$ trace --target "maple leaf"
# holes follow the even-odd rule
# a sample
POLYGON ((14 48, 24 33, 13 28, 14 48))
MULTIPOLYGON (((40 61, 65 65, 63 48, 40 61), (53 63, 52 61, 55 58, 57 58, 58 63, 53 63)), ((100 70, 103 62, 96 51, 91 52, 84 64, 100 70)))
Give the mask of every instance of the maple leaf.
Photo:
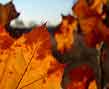
MULTIPOLYGON (((22 88, 29 89, 27 88, 36 89, 55 89, 55 88, 59 89, 60 87, 60 81, 62 76, 62 72, 58 73, 61 70, 58 70, 57 74, 55 71, 47 73, 51 65, 50 66, 51 61, 56 61, 54 57, 52 56, 51 49, 50 35, 47 30, 45 26, 43 24, 42 26, 38 26, 33 29, 30 33, 27 33, 22 36, 18 39, 12 44, 11 49, 7 50, 7 52, 5 53, 6 50, 2 50, 2 54, 0 50, 0 54, 1 66, 0 75, 0 89, 24 89, 22 88), (50 76, 52 73, 52 76, 48 78, 49 73, 51 73, 50 76), (59 76, 57 78, 57 75, 61 75, 59 76)), ((53 70, 55 69, 54 67, 53 70)))
POLYGON ((56 41, 57 45, 57 50, 62 54, 67 51, 71 49, 74 42, 74 32, 76 28, 77 24, 77 22, 75 18, 73 16, 69 15, 67 16, 62 16, 62 21, 60 25, 58 27, 56 32, 55 33, 54 37, 56 41))

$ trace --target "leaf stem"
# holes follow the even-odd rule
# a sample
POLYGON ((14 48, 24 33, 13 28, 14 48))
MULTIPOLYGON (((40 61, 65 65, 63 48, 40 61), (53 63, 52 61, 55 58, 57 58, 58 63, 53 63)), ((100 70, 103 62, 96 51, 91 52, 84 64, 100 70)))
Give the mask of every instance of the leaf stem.
POLYGON ((98 70, 99 78, 98 82, 99 80, 98 85, 98 89, 103 89, 104 85, 104 80, 103 76, 104 74, 103 70, 102 57, 101 58, 102 54, 103 48, 104 43, 102 42, 101 41, 100 47, 97 49, 98 53, 97 59, 98 65, 98 70))

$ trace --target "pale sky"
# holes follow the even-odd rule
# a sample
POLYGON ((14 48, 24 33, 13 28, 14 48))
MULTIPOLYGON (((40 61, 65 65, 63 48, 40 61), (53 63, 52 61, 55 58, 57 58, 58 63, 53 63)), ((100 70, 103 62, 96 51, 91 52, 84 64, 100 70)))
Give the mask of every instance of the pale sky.
MULTIPOLYGON (((75 1, 76 0, 13 0, 15 5, 16 5, 17 10, 21 13, 20 17, 18 18, 21 19, 26 23, 31 22, 29 21, 33 21, 39 24, 40 23, 46 22, 47 20, 48 24, 50 24, 55 25, 59 23, 61 20, 61 13, 66 15, 67 14, 71 13, 71 9, 75 1)), ((0 3, 3 3, 4 4, 10 0, 0 0, 0 3)))

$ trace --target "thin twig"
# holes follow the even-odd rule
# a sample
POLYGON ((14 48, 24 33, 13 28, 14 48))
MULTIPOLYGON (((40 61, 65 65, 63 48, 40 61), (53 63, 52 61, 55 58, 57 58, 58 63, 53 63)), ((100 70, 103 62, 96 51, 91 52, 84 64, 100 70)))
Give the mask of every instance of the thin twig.
POLYGON ((101 89, 103 89, 103 85, 104 81, 103 76, 103 66, 101 57, 103 45, 105 43, 101 42, 100 46, 101 47, 96 50, 98 50, 98 54, 97 58, 99 69, 98 68, 99 78, 99 84, 98 88, 101 89))

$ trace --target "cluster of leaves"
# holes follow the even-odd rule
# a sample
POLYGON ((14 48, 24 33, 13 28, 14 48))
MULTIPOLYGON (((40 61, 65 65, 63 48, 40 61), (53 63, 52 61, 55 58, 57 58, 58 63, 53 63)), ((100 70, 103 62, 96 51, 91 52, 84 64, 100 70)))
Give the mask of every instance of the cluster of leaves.
MULTIPOLYGON (((57 45, 57 49, 61 54, 65 54, 66 48, 67 50, 67 51, 73 47, 71 46, 75 44, 74 40, 74 36, 75 36, 73 31, 74 31, 75 28, 78 28, 78 24, 77 26, 78 23, 80 27, 79 30, 81 30, 83 38, 84 38, 84 41, 87 47, 92 48, 100 48, 102 42, 103 43, 108 45, 109 43, 109 38, 108 40, 109 33, 108 22, 106 23, 108 24, 104 23, 104 21, 108 21, 109 20, 108 17, 108 11, 107 7, 105 7, 107 4, 107 0, 78 0, 76 4, 72 7, 72 11, 73 11, 75 16, 71 16, 71 15, 69 16, 73 18, 73 20, 72 22, 70 17, 70 20, 68 19, 69 15, 68 16, 64 16, 64 20, 62 17, 62 23, 59 25, 58 30, 57 32, 56 30, 55 38, 57 45), (71 39, 67 36, 65 35, 69 35, 68 31, 71 31, 72 35, 71 33, 72 40, 66 41, 66 39, 71 39), (68 28, 73 24, 74 24, 76 25, 71 26, 72 30, 68 28), (68 44, 72 44, 69 47, 65 45, 68 44), (101 7, 102 6, 104 7, 101 7), (76 21, 76 24, 75 23, 76 21)), ((63 56, 64 55, 60 55, 58 56, 63 56)), ((69 60, 68 58, 67 56, 67 60, 69 60)), ((73 73, 76 74, 78 73, 73 73)), ((57 56, 59 55, 55 55, 57 56)), ((101 60, 100 58, 99 60, 101 60)), ((80 76, 79 74, 78 76, 80 76)), ((71 77, 73 77, 72 75, 71 77)), ((76 76, 75 78, 77 78, 76 76)))
POLYGON ((105 11, 103 14, 102 10, 103 12, 103 8, 101 8, 101 5, 105 5, 106 4, 106 0, 91 0, 94 2, 90 4, 89 5, 89 1, 83 0, 78 0, 77 4, 75 4, 75 5, 72 9, 76 15, 78 19, 79 25, 80 23, 80 27, 84 35, 85 41, 87 45, 87 46, 92 47, 96 47, 96 45, 100 44, 102 41, 108 44, 109 40, 108 39, 109 33, 109 29, 103 22, 104 19, 106 19, 106 16, 104 16, 104 13, 106 13, 105 11))
MULTIPOLYGON (((0 74, 0 89, 19 89, 17 88, 24 89, 22 88, 29 89, 59 89, 63 71, 63 68, 67 66, 65 65, 60 65, 62 64, 56 62, 56 60, 53 56, 51 51, 51 47, 50 34, 49 34, 45 25, 41 25, 43 26, 38 26, 32 29, 32 31, 23 35, 19 38, 15 40, 7 33, 3 27, 0 27, 0 63, 1 67, 0 74)), ((106 4, 106 0, 92 0, 94 2, 89 2, 90 0, 78 0, 78 2, 73 6, 72 10, 74 11, 75 17, 71 15, 66 16, 62 16, 62 21, 60 25, 58 26, 57 30, 54 35, 57 45, 57 50, 62 54, 72 48, 74 43, 74 37, 75 29, 77 28, 77 24, 80 24, 80 28, 83 34, 84 38, 84 42, 90 47, 95 47, 103 41, 105 43, 109 44, 108 35, 109 37, 109 29, 103 22, 106 17, 102 12, 101 8, 101 4, 105 5, 106 4)), ((82 88, 80 89, 85 89, 87 83, 85 83, 91 79, 92 80, 93 80, 94 77, 93 70, 88 67, 86 64, 75 69, 72 69, 69 74, 69 79, 73 80, 72 81, 67 87, 69 88, 67 89, 77 89, 82 88)), ((92 81, 91 80, 91 84, 94 85, 93 89, 96 89, 96 85, 95 81, 92 81)))

